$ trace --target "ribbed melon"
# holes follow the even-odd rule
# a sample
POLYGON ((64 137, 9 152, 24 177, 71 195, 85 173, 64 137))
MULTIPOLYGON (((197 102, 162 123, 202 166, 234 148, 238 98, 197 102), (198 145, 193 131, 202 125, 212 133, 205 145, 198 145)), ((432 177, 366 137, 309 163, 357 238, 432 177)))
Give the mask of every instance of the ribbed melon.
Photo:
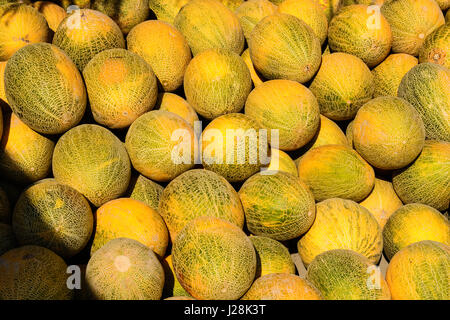
POLYGON ((255 280, 255 281, 250 288, 242 298, 242 300, 322 300, 320 292, 307 281, 295 275, 290 274, 274 273, 266 275, 255 280))
POLYGON ((224 49, 239 54, 243 51, 245 39, 242 28, 236 15, 232 11, 219 1, 215 0, 191 0, 186 5, 181 8, 174 21, 174 25, 185 37, 194 56, 206 50, 217 48, 224 49))
POLYGON ((85 247, 89 240, 93 230, 94 218, 89 203, 81 194, 71 187, 57 183, 54 179, 45 179, 34 184, 25 190, 21 195, 15 206, 12 218, 12 224, 15 236, 20 245, 35 245, 45 247, 51 250, 63 258, 69 258, 79 253, 85 247))
POLYGON ((313 193, 316 201, 321 201, 326 199, 338 197, 355 201, 360 201, 366 197, 372 190, 374 185, 374 171, 370 165, 355 151, 344 145, 325 145, 310 150, 299 160, 298 167, 299 177, 306 183, 313 193))
POLYGON ((309 89, 295 81, 287 80, 270 80, 257 87, 249 94, 245 104, 245 114, 257 121, 263 129, 267 130, 269 133, 273 130, 278 130, 279 140, 278 148, 282 150, 295 150, 303 146, 311 140, 317 131, 319 125, 320 117, 319 105, 316 98, 309 89))
POLYGON ((164 91, 171 91, 175 90, 182 85, 184 73, 191 59, 191 53, 187 42, 183 35, 174 27, 168 23, 154 20, 150 20, 142 23, 133 28, 127 36, 127 46, 129 50, 141 56, 152 68, 164 91))
POLYGON ((118 48, 103 51, 90 60, 83 71, 83 76, 85 81, 91 109, 96 122, 111 128, 121 128, 128 127, 132 123, 141 115, 151 110, 154 106, 156 102, 158 92, 156 78, 151 67, 146 61, 136 54, 126 50, 118 48))
POLYGON ((444 16, 437 3, 433 0, 387 0, 381 8, 381 12, 390 24, 393 36, 392 49, 393 53, 406 53, 415 56, 417 56, 422 45, 426 37, 445 22, 444 16))
POLYGON ((150 248, 137 241, 126 238, 119 238, 110 241, 97 251, 90 259, 86 271, 86 283, 94 299, 103 300, 160 300, 164 284, 164 271, 157 257, 150 248))
POLYGON ((244 226, 244 212, 240 201, 239 196, 232 186, 222 177, 211 171, 199 169, 193 169, 182 174, 169 183, 161 195, 159 207, 159 212, 164 219, 170 232, 171 239, 174 240, 183 228, 191 221, 198 217, 205 216, 219 218, 234 224, 240 228, 244 226))
POLYGON ((172 259, 172 255, 168 255, 170 256, 165 257, 163 261, 161 261, 165 274, 165 281, 164 285, 163 296, 168 297, 176 296, 179 297, 186 297, 192 298, 187 292, 181 285, 176 277, 173 267, 172 259))
POLYGON ((399 54, 391 54, 381 63, 371 71, 374 77, 374 97, 383 96, 397 96, 398 88, 403 77, 408 71, 418 64, 418 59, 410 55, 401 53, 399 54))
POLYGON ((66 272, 67 266, 63 259, 51 251, 45 248, 37 246, 25 246, 8 251, 0 257, 0 300, 70 300, 73 296, 73 292, 68 288, 66 283, 68 276, 66 272))
POLYGON ((169 181, 194 166, 194 132, 192 127, 183 119, 177 115, 167 111, 155 110, 146 113, 138 118, 130 127, 126 136, 125 145, 134 168, 140 173, 149 178, 156 181, 169 181))
POLYGON ((39 11, 45 18, 47 22, 50 29, 54 32, 56 32, 58 27, 61 22, 67 15, 66 10, 60 6, 56 4, 49 1, 37 1, 33 3, 33 7, 39 11))
POLYGON ((173 24, 175 18, 178 13, 182 7, 191 0, 149 0, 149 6, 156 16, 158 20, 165 21, 173 24))
POLYGON ((450 245, 450 226, 449 222, 445 216, 435 209, 426 205, 416 203, 403 206, 394 212, 390 217, 383 230, 384 251, 388 259, 391 260, 395 254, 412 243, 419 242, 425 240, 430 240, 450 245))
POLYGON ((368 162, 372 165, 380 169, 391 170, 402 168, 408 165, 419 155, 423 148, 425 140, 425 130, 423 122, 420 115, 410 103, 400 98, 387 96, 375 98, 364 105, 360 108, 353 122, 353 141, 356 151, 368 162))
POLYGON ((0 223, 9 224, 11 219, 11 206, 10 201, 7 194, 4 189, 0 185, 0 223))
POLYGON ((5 71, 5 90, 7 99, 11 108, 18 117, 33 130, 46 134, 59 134, 65 132, 79 123, 85 111, 87 100, 85 87, 81 75, 74 64, 64 51, 53 45, 44 43, 37 43, 22 48, 8 61, 5 71))
POLYGON ((196 121, 199 121, 198 115, 190 104, 186 100, 176 94, 164 92, 166 93, 159 93, 155 108, 160 110, 167 111, 174 113, 181 117, 193 127, 194 127, 196 121))
POLYGON ((304 83, 310 80, 318 70, 321 62, 321 52, 320 41, 313 31, 305 22, 294 16, 287 14, 278 13, 266 17, 257 24, 254 29, 248 42, 251 59, 256 69, 267 79, 284 79, 296 81, 304 83))
POLYGON ((310 85, 310 89, 316 97, 319 103, 321 114, 333 120, 346 120, 351 119, 356 115, 357 111, 360 107, 371 99, 374 91, 374 85, 373 76, 365 63, 357 57, 346 53, 334 53, 323 56, 321 66, 316 76, 310 85))
POLYGON ((214 49, 204 51, 198 55, 189 63, 184 76, 184 90, 187 100, 197 113, 208 119, 213 119, 224 114, 238 112, 243 108, 245 101, 251 90, 251 76, 247 66, 241 57, 235 53, 230 51, 218 49, 214 49))
POLYGON ((387 283, 378 268, 370 261, 365 257, 358 253, 350 250, 331 250, 318 255, 308 268, 306 279, 315 286, 326 300, 391 300, 391 295, 387 283))
POLYGON ((286 153, 280 150, 275 151, 272 147, 271 152, 271 154, 269 166, 267 168, 268 171, 280 171, 284 172, 289 173, 295 176, 298 176, 298 172, 296 164, 290 156, 286 153))
POLYGON ((106 15, 98 11, 89 9, 73 10, 60 24, 53 38, 53 44, 65 51, 74 62, 81 72, 88 62, 97 54, 104 50, 116 48, 125 48, 125 41, 122 33, 118 25, 110 18, 106 15))
POLYGON ((250 72, 251 77, 254 87, 256 87, 263 83, 265 81, 259 73, 255 69, 252 61, 250 56, 250 52, 248 48, 240 55, 246 64, 250 72))
POLYGON ((5 61, 11 58, 15 52, 26 45, 41 42, 46 42, 50 40, 50 30, 44 16, 31 6, 25 4, 17 3, 15 4, 7 4, 0 7, 0 61, 5 61))
MULTIPOLYGON (((330 22, 332 18, 342 5, 342 0, 315 0, 319 3, 327 18, 328 22, 330 22)), ((281 0, 276 0, 279 1, 283 1, 281 0)))
POLYGON ((47 177, 50 172, 52 155, 54 150, 55 145, 53 141, 39 134, 32 130, 19 119, 15 114, 6 112, 4 122, 4 129, 0 147, 0 171, 2 176, 18 184, 27 184, 47 177))
POLYGON ((165 252, 168 244, 169 235, 165 224, 162 218, 155 209, 151 208, 144 203, 130 198, 120 198, 108 202, 101 206, 96 213, 96 227, 94 239, 91 249, 91 256, 111 240, 119 238, 128 238, 138 241, 152 250, 160 257, 164 257, 165 252))
POLYGON ((443 211, 449 208, 450 190, 450 142, 427 140, 422 152, 416 160, 408 167, 393 173, 393 183, 394 189, 404 204, 413 203, 420 203, 428 205, 438 210, 443 211))
POLYGON ((129 184, 131 172, 130 163, 126 150, 122 142, 108 130, 97 125, 84 124, 76 127, 70 130, 61 137, 57 143, 54 151, 52 163, 54 176, 58 182, 68 185, 80 192, 91 202, 98 207, 107 202, 118 197, 125 192, 129 184))
POLYGON ((250 287, 254 279, 257 261, 255 251, 251 241, 239 227, 220 219, 212 217, 200 217, 190 222, 178 235, 173 245, 172 257, 175 274, 183 287, 193 298, 208 300, 232 300, 239 299, 250 287))
POLYGON ((270 274, 278 273, 295 274, 296 270, 295 265, 291 258, 289 251, 283 244, 273 239, 267 237, 250 235, 252 236, 249 237, 252 242, 256 252, 257 259, 256 278, 270 274))
POLYGON ((419 62, 422 63, 426 62, 430 62, 443 65, 450 69, 450 24, 447 23, 438 28, 427 36, 419 52, 419 62))
POLYGON ((16 242, 12 228, 10 225, 6 224, 0 222, 0 256, 4 254, 6 252, 16 247, 16 242))
POLYGON ((450 300, 450 247, 445 244, 433 241, 421 241, 410 245, 398 252, 391 261, 387 269, 386 278, 388 284, 392 295, 392 300, 450 300))
POLYGON ((136 180, 136 181, 130 184, 129 193, 129 198, 143 202, 150 207, 157 210, 159 205, 160 197, 164 189, 162 186, 151 180, 141 175, 139 175, 136 180))
POLYGON ((250 0, 242 3, 235 11, 235 13, 239 19, 241 25, 246 39, 249 40, 251 33, 258 22, 267 16, 275 13, 278 7, 272 3, 268 0, 250 0))
POLYGON ((284 172, 268 172, 256 174, 245 181, 239 191, 239 195, 244 209, 247 227, 250 232, 255 235, 268 237, 281 241, 293 239, 305 233, 312 226, 315 216, 315 207, 314 196, 306 185, 297 177, 284 172))

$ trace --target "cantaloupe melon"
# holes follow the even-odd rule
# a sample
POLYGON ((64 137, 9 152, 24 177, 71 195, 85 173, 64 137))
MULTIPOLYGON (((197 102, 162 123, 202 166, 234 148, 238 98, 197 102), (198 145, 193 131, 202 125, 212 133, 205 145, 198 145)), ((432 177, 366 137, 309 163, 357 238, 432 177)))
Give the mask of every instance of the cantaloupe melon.
POLYGON ((193 169, 182 174, 169 183, 161 195, 159 206, 159 212, 164 219, 170 232, 171 239, 174 240, 183 228, 191 221, 198 217, 204 216, 215 217, 219 218, 234 224, 240 228, 244 226, 244 212, 240 201, 239 196, 232 186, 222 177, 211 171, 199 169, 193 169))
POLYGON ((356 115, 357 111, 360 107, 371 99, 374 91, 374 85, 373 76, 365 63, 357 57, 346 53, 334 53, 323 56, 321 66, 316 76, 309 87, 319 102, 321 114, 333 120, 346 120, 351 119, 356 115))
POLYGON ((81 72, 88 62, 97 54, 104 50, 116 48, 125 48, 125 41, 122 33, 118 25, 108 16, 98 11, 89 9, 73 10, 60 24, 53 38, 53 44, 65 51, 74 62, 81 72))
POLYGON ((383 247, 382 230, 374 216, 365 208, 353 201, 337 198, 333 198, 321 202, 316 205, 316 218, 312 226, 309 230, 298 242, 297 247, 303 262, 306 266, 310 265, 316 256, 329 250, 338 249, 345 249, 352 250, 361 254, 371 261, 372 264, 377 264, 381 256, 383 247))
POLYGON ((76 127, 70 130, 59 139, 55 147, 52 162, 53 172, 54 176, 59 183, 65 184, 70 186, 85 196, 91 202, 98 207, 105 203, 122 195, 126 190, 130 180, 131 170, 130 161, 123 143, 108 130, 97 125, 85 124, 76 127))
POLYGON ((67 280, 68 276, 66 272, 67 266, 63 259, 51 251, 45 248, 37 246, 23 246, 9 251, 0 256, 0 300, 70 300, 73 296, 73 292, 67 286, 67 280))
POLYGON ((163 292, 163 296, 168 297, 176 296, 179 297, 187 297, 192 298, 187 292, 181 285, 176 277, 175 272, 173 268, 172 255, 166 257, 161 261, 165 274, 165 280, 163 292))
POLYGON ((162 218, 155 209, 151 208, 144 203, 130 198, 121 198, 107 202, 99 208, 96 213, 96 227, 94 239, 91 249, 91 257, 98 250, 111 240, 118 238, 128 238, 138 241, 152 250, 160 257, 164 257, 168 242, 169 236, 167 228, 162 218))
POLYGON ((11 204, 9 200, 8 196, 4 189, 0 186, 0 223, 9 224, 11 219, 11 204))
POLYGON ((178 13, 182 7, 191 0, 149 0, 149 6, 150 8, 156 16, 158 20, 165 21, 173 24, 175 18, 178 13))
POLYGON ((353 122, 353 141, 356 151, 368 162, 375 167, 386 170, 392 170, 402 168, 413 162, 422 150, 425 142, 425 130, 423 122, 420 115, 412 105, 407 101, 397 97, 386 96, 373 99, 360 108, 353 122))
POLYGON ((205 300, 235 300, 240 298, 250 287, 254 279, 257 263, 255 250, 251 241, 240 228, 226 221, 212 217, 200 217, 190 222, 178 235, 173 245, 172 253, 173 265, 176 276, 185 290, 194 298, 205 300))
POLYGON ((17 3, 15 4, 8 4, 0 7, 0 61, 7 61, 17 51, 21 48, 29 44, 41 42, 46 42, 50 40, 50 30, 44 16, 31 6, 25 4, 17 3))
POLYGON ((183 35, 174 27, 168 23, 162 21, 150 20, 142 23, 133 28, 127 36, 127 49, 141 56, 152 68, 161 86, 164 91, 172 91, 181 86, 186 69, 191 59, 191 53, 187 42, 183 35))
POLYGON ((269 133, 273 130, 278 130, 279 142, 277 147, 282 150, 295 150, 303 146, 311 140, 317 131, 319 126, 320 116, 319 105, 316 98, 309 89, 295 81, 287 80, 269 80, 257 87, 249 94, 245 103, 245 114, 255 120, 269 133))
POLYGON ((420 241, 412 244, 406 247, 396 254, 389 264, 386 275, 386 279, 390 289, 393 300, 450 300, 450 247, 445 244, 433 241, 420 241))
POLYGON ((94 299, 103 300, 157 300, 161 299, 164 283, 164 272, 160 262, 152 250, 138 241, 126 238, 119 238, 110 241, 97 251, 90 259, 86 271, 86 283, 94 299))
POLYGON ((143 202, 150 207, 156 210, 158 210, 159 203, 160 197, 164 189, 162 186, 151 180, 139 174, 135 182, 130 183, 129 194, 129 198, 143 202))
POLYGON ((417 110, 421 114, 425 127, 427 139, 441 140, 450 142, 450 123, 449 119, 450 105, 450 70, 443 66, 432 63, 421 63, 413 68, 403 77, 398 90, 398 96, 410 102, 417 110))
POLYGON ((315 286, 326 300, 390 300, 391 296, 388 285, 377 266, 365 257, 358 253, 350 250, 340 250, 339 249, 325 252, 316 257, 308 268, 306 279, 315 286))
POLYGON ((153 109, 156 102, 158 93, 156 77, 150 65, 142 58, 138 55, 127 50, 118 48, 103 51, 90 60, 83 71, 83 76, 85 81, 91 109, 96 122, 111 128, 121 128, 128 127, 132 123, 141 115, 153 109))
POLYGON ((256 278, 270 274, 278 273, 295 274, 296 270, 295 265, 291 257, 288 249, 281 243, 268 237, 250 235, 252 236, 249 237, 253 244, 256 252, 257 259, 256 278))
POLYGON ((394 191, 393 186, 391 182, 380 178, 375 178, 375 182, 374 187, 372 191, 363 201, 359 202, 359 204, 369 210, 373 215, 376 219, 381 228, 383 228, 386 222, 391 215, 398 209, 403 205, 400 199, 394 191))
POLYGON ((256 279, 250 288, 242 298, 242 300, 322 300, 320 292, 307 281, 295 275, 280 273, 272 273, 256 279))
POLYGON ((174 23, 176 27, 185 37, 194 56, 206 50, 217 48, 228 50, 240 55, 244 48, 244 44, 245 40, 243 31, 238 18, 232 11, 219 1, 215 0, 192 0, 183 6, 175 18, 174 23))
POLYGON ((21 195, 15 206, 12 218, 12 224, 15 236, 20 245, 35 245, 45 247, 51 250, 63 258, 69 258, 79 253, 87 244, 92 234, 94 219, 89 203, 81 194, 71 187, 57 183, 54 179, 45 179, 34 184, 25 190, 21 195))
POLYGON ((247 227, 250 232, 255 235, 269 237, 273 239, 282 241, 296 238, 303 234, 310 228, 314 221, 315 215, 315 207, 314 196, 306 185, 297 177, 284 172, 268 172, 258 173, 246 180, 238 192, 244 209, 247 227))
MULTIPOLYGON (((330 22, 332 18, 342 5, 342 0, 315 0, 319 3, 327 18, 328 22, 330 22)), ((283 0, 278 0, 281 1, 283 0)))
POLYGON ((167 111, 155 110, 146 113, 138 118, 130 127, 126 136, 125 145, 133 166, 138 172, 151 179, 157 181, 169 181, 194 166, 194 132, 192 127, 183 119, 177 115, 167 111))
POLYGON ((166 92, 164 93, 160 93, 158 96, 155 108, 160 110, 167 111, 174 113, 178 115, 188 122, 193 128, 196 121, 199 121, 198 115, 190 104, 184 99, 176 94, 166 92))
POLYGON ((313 31, 305 22, 294 16, 287 14, 278 13, 266 17, 257 24, 254 29, 248 42, 250 52, 250 56, 256 69, 267 79, 284 79, 296 81, 304 83, 310 80, 318 70, 321 62, 321 52, 320 41, 313 31))
POLYGON ((16 247, 16 242, 12 228, 10 225, 6 224, 0 222, 0 256, 4 254, 6 252, 16 247))
POLYGON ((231 113, 219 117, 210 122, 203 131, 201 138, 202 163, 204 168, 215 172, 224 177, 231 182, 243 181, 260 170, 261 167, 270 163, 267 153, 268 145, 268 140, 266 132, 261 129, 259 124, 251 118, 243 114, 237 113, 231 113))
POLYGON ((251 77, 254 87, 256 87, 263 83, 265 80, 260 73, 255 70, 253 63, 250 56, 250 52, 248 48, 240 55, 246 64, 250 72, 251 77))
POLYGON ((239 19, 241 25, 244 33, 245 38, 248 40, 253 30, 257 23, 267 16, 275 13, 278 7, 272 3, 268 0, 250 0, 242 3, 235 11, 235 13, 239 19))
POLYGON ((422 63, 426 62, 430 62, 443 65, 448 68, 450 68, 450 24, 447 23, 438 28, 427 36, 419 52, 419 62, 422 63))
MULTIPOLYGON (((443 12, 449 8, 450 8, 450 1, 448 0, 436 0, 436 1, 440 7, 443 12)), ((447 12, 448 14, 448 11, 447 12)))
POLYGON ((5 71, 5 89, 8 102, 11 108, 18 117, 33 130, 46 134, 59 134, 65 132, 79 123, 85 111, 87 100, 85 87, 81 75, 74 64, 64 51, 53 45, 44 43, 37 43, 22 48, 8 61, 5 71))
POLYGON ((391 54, 381 63, 371 71, 374 77, 374 97, 383 96, 397 96, 398 88, 403 77, 409 70, 418 64, 418 59, 410 55, 401 53, 397 54, 391 54))
POLYGON ((437 3, 433 0, 386 0, 381 8, 381 13, 387 20, 391 27, 393 37, 392 50, 395 53, 406 53, 415 56, 417 56, 422 45, 426 37, 445 22, 444 16, 437 3))
POLYGON ((393 183, 394 189, 404 204, 413 203, 420 203, 428 205, 443 212, 449 208, 450 190, 450 142, 427 140, 425 144, 422 152, 416 160, 408 167, 393 173, 393 183))
POLYGON ((251 90, 251 76, 247 66, 240 56, 230 51, 218 49, 213 49, 204 51, 198 55, 189 63, 184 76, 184 90, 187 100, 197 113, 208 119, 213 119, 224 114, 238 112, 243 108, 245 101, 251 90))
POLYGON ((361 201, 372 191, 374 184, 374 170, 358 153, 347 146, 341 145, 325 145, 310 150, 299 160, 298 167, 299 176, 308 186, 314 195, 316 201, 321 201, 326 199, 338 197, 355 201, 361 201))
POLYGON ((60 6, 52 2, 48 1, 37 1, 33 3, 33 7, 39 11, 45 18, 47 22, 50 29, 54 32, 56 32, 59 25, 64 18, 66 18, 67 14, 66 10, 60 6))
POLYGON ((47 177, 50 172, 52 156, 55 145, 53 141, 39 134, 32 130, 26 125, 13 113, 6 113, 4 121, 4 129, 0 147, 0 172, 2 176, 18 184, 27 184, 47 177))
POLYGON ((296 164, 290 156, 286 153, 280 150, 275 151, 274 149, 271 149, 271 153, 269 166, 265 169, 268 171, 280 171, 285 172, 291 174, 295 176, 298 176, 298 172, 296 164))

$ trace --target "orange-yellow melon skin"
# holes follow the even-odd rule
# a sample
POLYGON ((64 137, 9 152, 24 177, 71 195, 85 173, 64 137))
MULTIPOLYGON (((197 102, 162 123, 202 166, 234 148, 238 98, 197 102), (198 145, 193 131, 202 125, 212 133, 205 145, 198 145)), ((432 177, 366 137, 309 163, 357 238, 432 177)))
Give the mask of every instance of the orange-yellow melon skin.
POLYGON ((96 216, 97 221, 94 239, 91 249, 91 257, 98 250, 111 240, 118 238, 128 238, 138 241, 154 251, 160 257, 164 257, 168 242, 169 237, 166 225, 158 212, 140 201, 128 198, 120 198, 108 202, 97 209, 96 216))
POLYGON ((7 61, 0 61, 0 109, 8 109, 6 108, 7 104, 7 100, 5 91, 4 80, 5 70, 7 63, 7 61))
POLYGON ((443 65, 448 68, 450 68, 450 24, 446 23, 437 29, 427 36, 419 52, 419 62, 421 63, 430 62, 443 65))
POLYGON ((37 1, 33 3, 33 7, 37 9, 45 18, 47 22, 50 29, 54 32, 56 32, 59 25, 64 18, 66 18, 67 14, 66 10, 58 5, 49 1, 37 1))
POLYGON ((181 8, 191 0, 149 0, 149 6, 151 10, 156 16, 158 20, 169 22, 173 25, 174 20, 181 8))
MULTIPOLYGON (((327 18, 328 22, 330 22, 332 18, 339 9, 341 8, 342 4, 342 0, 316 0, 319 4, 324 12, 327 18)), ((277 1, 281 3, 284 0, 271 0, 272 2, 277 1)))
POLYGON ((193 298, 192 297, 182 296, 181 296, 174 296, 166 298, 163 300, 197 300, 193 298))
POLYGON ((241 25, 244 33, 245 38, 248 40, 253 30, 257 23, 267 16, 275 13, 278 7, 272 3, 268 0, 250 0, 242 3, 235 11, 235 13, 239 19, 241 25))
POLYGON ((243 4, 245 0, 218 0, 226 6, 232 11, 235 12, 238 7, 243 4))
POLYGON ((165 281, 164 285, 163 296, 168 297, 181 297, 193 299, 186 290, 182 287, 180 283, 176 277, 175 272, 173 268, 172 255, 165 257, 161 262, 164 269, 165 275, 165 281))
POLYGON ((252 61, 250 55, 249 49, 247 48, 241 55, 242 58, 246 64, 250 72, 251 77, 254 87, 256 87, 263 83, 265 80, 255 69, 252 61))
POLYGON ((280 150, 274 150, 272 147, 271 152, 271 157, 269 165, 266 169, 268 171, 279 171, 288 173, 295 176, 298 176, 298 173, 297 166, 293 159, 286 153, 280 150))
POLYGON ((166 93, 160 93, 157 100, 156 104, 155 109, 172 112, 183 118, 185 120, 193 127, 194 127, 196 121, 199 121, 198 115, 191 105, 184 99, 176 94, 170 93, 164 92, 166 93))
POLYGON ((153 181, 141 175, 139 175, 134 182, 134 178, 130 183, 128 193, 127 193, 131 199, 137 200, 143 202, 153 209, 158 210, 159 203, 161 195, 164 189, 164 187, 153 181))
POLYGON ((185 71, 191 59, 191 54, 188 43, 182 33, 173 26, 168 23, 162 21, 150 20, 141 23, 132 29, 127 37, 127 49, 141 56, 152 68, 160 84, 164 91, 173 91, 182 85, 185 71))

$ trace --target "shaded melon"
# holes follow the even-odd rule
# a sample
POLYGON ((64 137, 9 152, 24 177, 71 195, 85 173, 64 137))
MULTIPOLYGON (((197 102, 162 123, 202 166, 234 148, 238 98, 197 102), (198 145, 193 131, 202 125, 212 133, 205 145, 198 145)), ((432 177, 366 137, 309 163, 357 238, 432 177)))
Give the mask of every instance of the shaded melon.
POLYGON ((250 287, 254 279, 257 261, 253 244, 241 229, 234 225, 221 219, 210 217, 200 217, 190 222, 180 233, 173 244, 172 258, 176 276, 185 290, 193 297, 197 299, 214 300, 232 300, 239 299, 250 287))
POLYGON ((450 68, 450 24, 448 23, 438 28, 427 36, 419 52, 419 62, 422 63, 426 62, 430 62, 443 65, 448 68, 450 68))
POLYGON ((166 298, 163 300, 197 300, 193 298, 192 297, 184 296, 183 296, 174 296, 166 298))
POLYGON ((272 147, 271 152, 271 154, 269 166, 267 167, 267 171, 280 171, 285 172, 291 174, 295 176, 298 176, 298 172, 296 164, 290 156, 286 153, 280 150, 276 150, 276 152, 272 147))
POLYGON ((158 20, 166 21, 173 24, 175 18, 178 13, 182 7, 191 0, 148 0, 150 9, 154 12, 158 20))
MULTIPOLYGON (((440 7, 442 11, 444 11, 450 8, 450 1, 448 0, 436 0, 436 1, 440 7)), ((448 14, 448 11, 447 12, 448 14)))
MULTIPOLYGON (((330 22, 332 18, 342 5, 342 0, 315 0, 319 3, 327 18, 328 22, 330 22)), ((274 0, 277 1, 284 1, 282 0, 274 0)))
POLYGON ((98 207, 107 202, 118 197, 126 191, 130 180, 131 171, 129 158, 122 142, 108 130, 97 125, 84 124, 76 127, 70 130, 61 137, 57 143, 54 151, 52 163, 54 176, 58 182, 68 185, 80 192, 91 202, 98 207))
POLYGON ((196 121, 199 121, 198 115, 190 104, 184 99, 176 94, 170 93, 164 92, 166 93, 159 93, 155 108, 160 110, 167 111, 174 113, 181 117, 186 121, 193 127, 194 127, 196 121))
POLYGON ((83 71, 83 76, 85 81, 91 109, 96 122, 111 128, 122 128, 127 127, 142 114, 151 110, 154 106, 156 102, 158 92, 156 78, 150 66, 140 56, 127 50, 118 48, 103 51, 90 60, 83 71))
POLYGON ((63 7, 68 10, 76 10, 72 8, 74 7, 77 8, 89 8, 91 4, 92 1, 90 0, 57 0, 58 3, 63 7))
POLYGON ((1 108, 0 109, 0 140, 1 140, 3 132, 3 112, 1 108))
POLYGON ((346 130, 346 137, 349 145, 353 148, 354 148, 353 137, 353 121, 352 121, 347 125, 346 130))
POLYGON ((164 297, 170 297, 174 296, 179 297, 191 298, 193 299, 181 285, 176 277, 173 267, 172 259, 172 255, 165 257, 161 262, 164 270, 165 276, 165 280, 163 294, 164 297))
POLYGON ((235 13, 239 19, 241 25, 244 33, 245 38, 248 40, 253 30, 257 23, 267 16, 275 13, 278 7, 272 3, 268 0, 250 0, 242 3, 235 11, 235 13))
POLYGON ((0 223, 9 224, 11 220, 11 204, 7 194, 3 188, 4 187, 0 186, 0 223))
POLYGON ((164 189, 162 186, 143 176, 139 175, 136 180, 136 181, 131 184, 128 193, 130 198, 136 200, 143 202, 150 207, 157 210, 159 205, 160 197, 164 189))
POLYGON ((56 32, 58 27, 61 22, 67 15, 66 10, 60 6, 56 4, 49 1, 37 1, 33 3, 33 7, 39 11, 45 18, 47 22, 50 29, 54 32, 56 32))
POLYGON ((254 87, 256 87, 263 83, 266 80, 262 78, 262 77, 255 69, 252 61, 250 56, 250 52, 248 48, 241 54, 241 56, 246 64, 250 72, 251 78, 254 85, 254 87))
POLYGON ((447 12, 445 16, 445 21, 448 22, 450 21, 450 10, 447 10, 447 12))
POLYGON ((161 298, 164 284, 164 271, 157 257, 150 248, 137 241, 126 238, 119 238, 110 241, 97 251, 90 259, 86 271, 86 283, 92 296, 96 299, 101 300, 158 300, 161 298))
MULTIPOLYGON (((4 254, 6 252, 16 247, 16 240, 14 236, 13 230, 11 226, 0 222, 0 256, 4 254)), ((0 260, 1 262, 1 257, 0 260)))

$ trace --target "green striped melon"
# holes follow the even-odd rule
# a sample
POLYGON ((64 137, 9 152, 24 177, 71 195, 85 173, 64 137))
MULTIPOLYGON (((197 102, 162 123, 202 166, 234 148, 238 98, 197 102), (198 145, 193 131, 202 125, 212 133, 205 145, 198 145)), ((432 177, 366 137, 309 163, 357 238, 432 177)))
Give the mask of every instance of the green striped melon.
POLYGON ((172 255, 165 257, 161 262, 164 270, 165 276, 165 280, 163 292, 163 297, 173 297, 171 296, 181 297, 192 298, 182 286, 176 277, 173 267, 172 259, 172 255))
POLYGON ((191 0, 148 0, 150 8, 156 16, 158 20, 164 21, 173 24, 175 18, 181 8, 191 0))
POLYGON ((242 3, 235 11, 235 13, 239 19, 241 25, 243 30, 244 35, 247 40, 248 41, 253 30, 257 23, 267 16, 275 13, 278 7, 272 3, 268 0, 250 0, 242 3))
POLYGON ((419 52, 419 62, 421 63, 430 62, 443 65, 448 68, 450 68, 450 24, 448 23, 438 28, 427 36, 419 52))
POLYGON ((37 1, 33 2, 32 6, 40 12, 45 18, 51 31, 56 32, 57 29, 60 23, 67 15, 66 10, 57 4, 49 1, 37 1))
POLYGON ((288 173, 295 176, 298 176, 298 173, 297 166, 293 159, 286 153, 280 150, 277 150, 272 148, 271 151, 270 161, 269 166, 265 168, 268 171, 280 171, 288 173))
POLYGON ((175 94, 167 92, 159 93, 155 108, 155 109, 172 112, 183 118, 185 120, 193 127, 195 127, 195 122, 199 120, 197 113, 194 109, 186 100, 179 96, 175 94))
POLYGON ((10 202, 7 194, 1 185, 0 188, 0 223, 9 224, 11 219, 11 213, 10 202))
POLYGON ((0 222, 0 256, 4 254, 6 252, 16 247, 16 240, 14 236, 13 230, 11 226, 0 222))
POLYGON ((164 189, 161 185, 147 178, 140 174, 134 181, 134 179, 130 182, 128 194, 131 199, 137 200, 142 202, 154 209, 157 210, 159 205, 160 197, 164 189))

